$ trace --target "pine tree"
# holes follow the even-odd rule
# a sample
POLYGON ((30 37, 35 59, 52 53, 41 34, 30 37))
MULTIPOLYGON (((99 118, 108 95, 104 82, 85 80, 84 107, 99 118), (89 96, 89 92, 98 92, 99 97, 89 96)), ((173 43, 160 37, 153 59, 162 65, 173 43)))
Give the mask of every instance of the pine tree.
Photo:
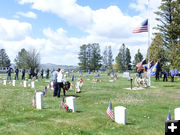
MULTIPOLYGON (((167 61, 167 57, 165 53, 165 50, 163 46, 163 42, 161 34, 157 33, 156 35, 155 33, 155 37, 152 42, 148 50, 147 54, 148 54, 148 51, 149 53, 149 58, 151 62, 152 60, 156 62, 157 61, 159 61, 161 65, 165 65, 167 61)), ((148 55, 146 57, 146 59, 148 59, 148 55)))
POLYGON ((126 62, 125 66, 126 64, 126 69, 131 70, 131 58, 130 51, 127 47, 126 50, 126 62))
POLYGON ((133 64, 134 64, 134 68, 135 67, 137 63, 141 62, 143 60, 143 56, 140 51, 140 49, 137 50, 139 51, 135 54, 133 64))
POLYGON ((156 19, 162 24, 157 25, 156 30, 157 28, 162 36, 163 41, 163 45, 166 50, 166 54, 168 55, 168 60, 171 64, 171 67, 179 69, 180 67, 178 66, 177 68, 178 63, 177 63, 179 59, 180 55, 178 52, 180 48, 179 49, 180 35, 180 14, 179 15, 180 7, 180 1, 178 0, 162 0, 162 3, 160 7, 158 8, 161 10, 155 13, 160 17, 156 19))
POLYGON ((81 70, 83 70, 87 71, 88 59, 87 45, 83 44, 85 45, 80 46, 80 50, 79 57, 78 57, 80 61, 78 64, 79 64, 80 71, 81 70))
POLYGON ((126 65, 125 67, 126 63, 126 48, 124 44, 123 43, 119 50, 119 52, 116 58, 116 62, 118 66, 118 70, 121 71, 125 71, 126 69, 126 65))
POLYGON ((108 52, 107 47, 106 45, 104 52, 103 53, 103 59, 102 57, 103 65, 103 70, 106 70, 108 66, 108 57, 107 50, 108 52))
POLYGON ((109 71, 110 70, 114 69, 113 68, 112 61, 113 63, 113 57, 112 53, 111 46, 108 46, 108 60, 107 58, 108 62, 107 63, 109 71))
POLYGON ((11 65, 10 62, 10 60, 7 54, 6 53, 5 49, 1 49, 0 52, 0 67, 7 67, 11 65))

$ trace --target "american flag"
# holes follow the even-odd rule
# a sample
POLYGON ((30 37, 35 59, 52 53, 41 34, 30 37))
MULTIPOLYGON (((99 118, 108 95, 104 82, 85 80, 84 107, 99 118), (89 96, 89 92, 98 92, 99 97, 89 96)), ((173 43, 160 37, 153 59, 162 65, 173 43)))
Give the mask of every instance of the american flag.
POLYGON ((35 106, 35 96, 33 96, 32 102, 32 106, 35 106))
POLYGON ((112 121, 113 119, 113 114, 112 107, 112 103, 110 101, 108 108, 106 112, 108 116, 109 116, 112 121))
POLYGON ((64 98, 63 96, 61 103, 61 108, 64 109, 65 105, 64 98))
POLYGON ((168 115, 167 120, 171 120, 171 115, 169 111, 168 115))
POLYGON ((148 32, 148 19, 147 19, 143 22, 142 23, 139 27, 138 27, 133 30, 133 33, 139 33, 144 32, 148 32))

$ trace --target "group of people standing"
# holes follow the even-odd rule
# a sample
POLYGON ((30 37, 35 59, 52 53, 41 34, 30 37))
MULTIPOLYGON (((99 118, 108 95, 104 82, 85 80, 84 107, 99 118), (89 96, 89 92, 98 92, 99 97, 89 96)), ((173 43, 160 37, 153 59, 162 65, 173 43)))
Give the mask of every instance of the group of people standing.
POLYGON ((54 91, 53 96, 56 97, 60 98, 61 87, 63 90, 63 96, 65 96, 65 89, 63 89, 63 82, 65 81, 64 78, 64 73, 63 75, 64 71, 59 68, 58 69, 52 72, 52 76, 51 79, 53 82, 54 87, 54 91))
MULTIPOLYGON (((19 78, 19 73, 21 70, 22 76, 22 78, 20 79, 25 80, 26 69, 24 68, 20 70, 18 69, 20 68, 16 67, 15 71, 14 69, 15 76, 15 80, 18 80, 19 78)), ((35 69, 30 68, 29 67, 28 72, 29 77, 27 78, 32 79, 32 77, 36 77, 34 78, 38 79, 38 75, 39 71, 36 67, 35 69)), ((11 75, 12 71, 13 71, 11 67, 8 67, 7 74, 7 80, 10 79, 11 81, 11 75)), ((40 74, 41 79, 45 78, 44 77, 44 69, 41 69, 40 74)), ((46 79, 49 79, 49 75, 50 71, 48 68, 46 71, 46 79)))

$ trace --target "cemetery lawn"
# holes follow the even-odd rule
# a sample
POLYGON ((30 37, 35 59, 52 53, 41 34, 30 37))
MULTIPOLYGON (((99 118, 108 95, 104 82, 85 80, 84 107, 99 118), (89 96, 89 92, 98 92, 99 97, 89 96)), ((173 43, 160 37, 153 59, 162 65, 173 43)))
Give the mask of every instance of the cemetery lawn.
MULTIPOLYGON (((53 91, 48 89, 47 95, 43 97, 44 105, 44 110, 36 110, 32 105, 32 100, 35 90, 28 87, 26 88, 20 85, 20 81, 16 82, 16 86, 14 87, 9 84, 5 87, 0 82, 0 134, 3 135, 165 135, 165 122, 170 108, 171 116, 174 119, 174 109, 180 106, 180 81, 177 77, 174 82, 162 82, 162 77, 160 81, 156 81, 152 77, 152 86, 157 87, 134 91, 124 89, 130 87, 130 82, 125 78, 120 78, 115 82, 109 82, 109 77, 105 74, 101 76, 102 82, 93 83, 91 80, 95 78, 95 74, 88 75, 84 74, 82 77, 84 81, 84 85, 80 93, 74 93, 74 91, 68 91, 66 95, 69 96, 71 95, 76 97, 76 103, 77 113, 69 113, 59 107, 59 105, 62 99, 62 90, 61 93, 61 98, 52 97, 53 91), (119 125, 113 121, 110 120, 106 113, 110 99, 112 102, 113 110, 115 106, 123 106, 127 108, 127 125, 119 125)), ((35 82, 37 91, 43 91, 44 87, 48 85, 48 82, 42 81, 35 82)), ((75 82, 80 75, 75 75, 75 82)))

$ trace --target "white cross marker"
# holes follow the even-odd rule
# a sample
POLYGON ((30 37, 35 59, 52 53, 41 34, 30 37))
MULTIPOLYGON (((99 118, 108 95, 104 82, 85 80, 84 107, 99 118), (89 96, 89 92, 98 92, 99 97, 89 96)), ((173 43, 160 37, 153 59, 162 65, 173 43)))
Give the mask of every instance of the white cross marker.
POLYGON ((171 126, 168 126, 168 129, 171 129, 171 132, 174 132, 174 129, 177 129, 177 126, 174 126, 174 123, 171 123, 171 126))

